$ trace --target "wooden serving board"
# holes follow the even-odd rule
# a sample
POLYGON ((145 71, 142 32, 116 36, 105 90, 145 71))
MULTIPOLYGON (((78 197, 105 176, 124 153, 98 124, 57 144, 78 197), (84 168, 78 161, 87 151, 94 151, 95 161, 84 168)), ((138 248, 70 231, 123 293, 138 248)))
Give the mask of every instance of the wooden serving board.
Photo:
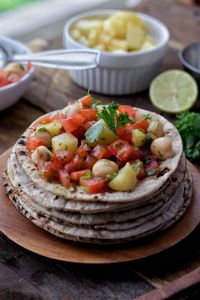
MULTIPOLYGON (((111 246, 97 246, 64 240, 57 237, 41 229, 32 223, 22 215, 17 210, 4 192, 2 177, 0 175, 0 230, 10 239, 19 245, 33 252, 50 258, 68 262, 72 262, 88 264, 106 264, 131 261, 140 259, 160 252, 176 244, 188 236, 197 226, 200 222, 200 199, 198 195, 200 191, 199 183, 200 179, 200 175, 193 165, 189 163, 193 176, 194 186, 194 192, 192 201, 183 217, 173 226, 167 230, 153 236, 137 242, 111 246)), ((0 173, 2 173, 4 168, 5 168, 7 159, 10 153, 10 149, 0 157, 0 173)))

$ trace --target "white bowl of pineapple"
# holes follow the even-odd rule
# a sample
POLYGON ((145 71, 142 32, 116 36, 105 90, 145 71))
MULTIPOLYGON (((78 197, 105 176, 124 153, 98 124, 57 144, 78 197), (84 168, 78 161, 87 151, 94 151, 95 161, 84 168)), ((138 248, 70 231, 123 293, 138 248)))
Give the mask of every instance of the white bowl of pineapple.
POLYGON ((152 80, 159 72, 162 59, 164 55, 169 37, 169 31, 163 23, 153 17, 143 14, 126 11, 110 10, 97 10, 81 14, 72 18, 65 24, 63 33, 64 47, 69 49, 78 48, 93 48, 101 51, 100 62, 98 68, 81 71, 70 71, 71 78, 79 85, 85 88, 102 94, 119 95, 135 93, 146 89, 152 80))

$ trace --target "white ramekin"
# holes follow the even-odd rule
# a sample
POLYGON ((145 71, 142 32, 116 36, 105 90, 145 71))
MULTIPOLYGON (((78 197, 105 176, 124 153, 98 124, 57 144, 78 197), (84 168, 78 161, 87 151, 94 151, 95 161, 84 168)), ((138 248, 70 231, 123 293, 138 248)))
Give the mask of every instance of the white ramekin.
MULTIPOLYGON (((145 14, 137 13, 138 16, 144 21, 148 28, 150 34, 156 41, 156 46, 152 49, 136 51, 123 54, 111 53, 103 51, 101 53, 100 62, 98 68, 81 71, 70 71, 69 73, 72 79, 80 86, 95 92, 110 95, 121 95, 139 92, 147 88, 154 77, 159 73, 161 62, 165 52, 169 38, 169 32, 166 26, 158 20, 145 14)), ((117 10, 108 10, 99 10, 87 12, 76 16, 72 18, 65 24, 64 28, 63 37, 64 47, 70 49, 84 48, 85 46, 74 40, 70 34, 70 29, 74 22, 78 21, 80 19, 95 16, 109 16, 119 11, 117 10)))

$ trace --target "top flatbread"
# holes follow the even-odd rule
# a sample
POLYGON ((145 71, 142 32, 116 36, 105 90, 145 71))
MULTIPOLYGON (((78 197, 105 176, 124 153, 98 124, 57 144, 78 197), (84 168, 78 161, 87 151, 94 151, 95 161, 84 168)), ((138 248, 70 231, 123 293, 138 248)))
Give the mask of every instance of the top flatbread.
MULTIPOLYGON (((54 193, 56 195, 64 197, 66 199, 71 199, 80 201, 93 202, 100 201, 109 203, 128 202, 139 201, 140 199, 144 200, 148 200, 160 190, 174 172, 178 165, 183 151, 182 142, 181 138, 177 130, 172 123, 168 121, 163 117, 155 113, 140 109, 137 109, 142 113, 150 114, 154 118, 156 118, 160 120, 164 126, 164 130, 165 134, 171 138, 173 142, 173 149, 175 156, 162 162, 160 166, 162 176, 154 176, 148 177, 143 180, 137 184, 135 189, 131 192, 110 192, 95 194, 87 194, 78 188, 72 188, 74 187, 68 189, 63 186, 59 184, 46 182, 40 175, 36 167, 31 159, 30 155, 26 147, 26 143, 27 139, 34 131, 33 126, 37 120, 28 128, 17 142, 14 147, 13 151, 14 151, 18 161, 24 171, 32 181, 40 187, 47 191, 54 193)), ((46 114, 45 116, 52 117, 59 113, 61 111, 55 111, 55 112, 46 114)))

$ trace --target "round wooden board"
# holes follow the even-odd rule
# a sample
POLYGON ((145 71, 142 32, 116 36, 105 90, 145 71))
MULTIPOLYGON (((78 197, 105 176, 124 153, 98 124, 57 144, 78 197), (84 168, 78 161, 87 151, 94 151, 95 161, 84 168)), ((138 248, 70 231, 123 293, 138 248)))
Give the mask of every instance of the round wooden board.
MULTIPOLYGON (((200 201, 198 194, 200 195, 200 175, 194 166, 189 163, 193 176, 193 182, 194 192, 192 201, 184 216, 173 226, 167 230, 146 239, 137 242, 111 246, 97 246, 64 240, 56 237, 34 225, 27 219, 19 213, 7 196, 4 191, 2 180, 2 176, 0 176, 0 230, 10 239, 19 245, 33 252, 43 256, 62 261, 89 264, 105 264, 131 261, 140 259, 160 252, 174 245, 182 240, 194 230, 200 222, 200 201)), ((10 149, 0 157, 0 169, 1 175, 10 152, 10 149)))

